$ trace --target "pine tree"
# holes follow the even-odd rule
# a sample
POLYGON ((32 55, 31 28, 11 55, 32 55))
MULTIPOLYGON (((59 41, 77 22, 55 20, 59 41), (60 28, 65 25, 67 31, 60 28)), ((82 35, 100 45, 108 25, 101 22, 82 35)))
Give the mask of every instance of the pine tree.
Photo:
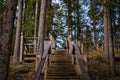
POLYGON ((12 37, 13 31, 14 21, 16 9, 17 4, 17 0, 14 0, 10 1, 12 0, 7 0, 6 5, 5 14, 3 23, 3 27, 1 27, 1 31, 0 34, 1 32, 0 37, 1 35, 0 40, 0 79, 3 80, 7 80, 8 72, 10 57, 11 51, 12 37))
POLYGON ((20 49, 20 40, 21 30, 22 24, 22 20, 23 6, 23 0, 19 0, 18 5, 18 16, 17 21, 16 34, 15 42, 14 51, 13 59, 13 63, 15 63, 19 61, 20 49))
POLYGON ((114 50, 112 49, 114 49, 113 45, 113 41, 112 30, 112 25, 111 18, 110 9, 107 4, 108 3, 110 2, 108 0, 104 0, 104 5, 105 3, 104 8, 104 49, 105 59, 108 63, 109 61, 110 68, 110 72, 111 70, 112 75, 115 75, 116 71, 115 73, 115 67, 114 54, 114 50))
POLYGON ((41 61, 41 56, 43 55, 44 47, 44 37, 45 23, 46 10, 46 6, 47 0, 42 0, 41 3, 40 16, 39 21, 40 19, 39 24, 38 37, 38 48, 37 53, 38 57, 37 55, 38 60, 36 62, 36 68, 38 66, 40 59, 41 61))

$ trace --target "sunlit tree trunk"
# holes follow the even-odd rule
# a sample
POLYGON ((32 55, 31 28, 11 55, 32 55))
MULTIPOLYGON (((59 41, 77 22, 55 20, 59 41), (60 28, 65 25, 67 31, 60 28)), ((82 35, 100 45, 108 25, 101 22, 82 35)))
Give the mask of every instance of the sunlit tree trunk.
POLYGON ((8 72, 10 58, 11 50, 12 38, 13 34, 14 22, 15 15, 17 3, 18 0, 7 0, 6 6, 6 10, 3 23, 3 27, 1 27, 1 31, 0 34, 1 32, 0 37, 0 80, 7 80, 8 72))
POLYGON ((47 0, 42 0, 41 3, 40 16, 39 20, 40 18, 39 25, 38 38, 38 45, 37 56, 36 67, 37 67, 43 53, 44 49, 44 35, 45 23, 46 9, 46 4, 47 0))
POLYGON ((34 54, 36 54, 37 43, 37 39, 35 39, 37 37, 37 33, 38 21, 38 4, 39 2, 40 1, 36 0, 36 4, 35 13, 35 21, 34 32, 34 54))
MULTIPOLYGON (((108 43, 109 45, 108 40, 108 25, 107 18, 108 14, 107 16, 108 12, 108 10, 104 5, 104 58, 106 62, 109 62, 109 47, 108 43)), ((106 0, 104 0, 104 3, 106 3, 106 0)))
POLYGON ((19 61, 20 51, 20 39, 21 29, 22 23, 22 19, 23 5, 23 0, 19 0, 18 3, 18 14, 17 23, 16 32, 15 43, 14 50, 13 59, 13 63, 15 63, 19 61))
MULTIPOLYGON (((108 6, 105 5, 104 8, 104 25, 105 23, 104 28, 104 46, 105 44, 104 48, 104 52, 106 61, 109 62, 111 74, 114 75, 115 75, 116 72, 115 67, 114 53, 114 52, 113 48, 114 50, 113 41, 112 28, 112 24, 111 20, 110 9, 109 10, 108 6)), ((104 4, 108 3, 109 0, 104 0, 104 4)))

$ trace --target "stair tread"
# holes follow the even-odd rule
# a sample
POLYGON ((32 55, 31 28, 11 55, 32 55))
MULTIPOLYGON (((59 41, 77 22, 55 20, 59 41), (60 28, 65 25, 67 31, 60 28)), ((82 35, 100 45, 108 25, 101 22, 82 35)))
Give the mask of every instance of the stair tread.
POLYGON ((48 76, 45 78, 54 79, 77 79, 79 77, 75 76, 69 76, 61 75, 63 76, 58 76, 54 75, 56 76, 48 76))
POLYGON ((33 57, 34 58, 28 57, 26 57, 22 60, 26 63, 28 63, 35 62, 35 58, 33 57))
POLYGON ((28 54, 24 54, 24 56, 34 56, 35 58, 36 54, 30 53, 28 54))
POLYGON ((68 72, 64 71, 63 73, 63 71, 59 72, 61 71, 57 72, 59 71, 50 71, 52 72, 48 71, 47 74, 75 74, 75 72, 73 71, 66 71, 68 72))
POLYGON ((47 76, 76 76, 76 74, 74 73, 69 73, 65 74, 61 73, 55 74, 57 73, 52 74, 54 73, 48 73, 47 76))
POLYGON ((35 58, 30 58, 32 57, 28 58, 30 57, 25 57, 24 60, 35 60, 35 58))
POLYGON ((67 54, 67 52, 63 50, 64 51, 54 51, 56 52, 52 55, 51 62, 51 63, 48 67, 47 73, 46 76, 46 80, 79 80, 77 76, 77 72, 76 74, 74 63, 73 65, 72 62, 71 55, 67 54))
MULTIPOLYGON (((45 79, 48 80, 69 80, 67 79, 45 79)), ((78 79, 68 79, 71 80, 80 80, 78 79)))

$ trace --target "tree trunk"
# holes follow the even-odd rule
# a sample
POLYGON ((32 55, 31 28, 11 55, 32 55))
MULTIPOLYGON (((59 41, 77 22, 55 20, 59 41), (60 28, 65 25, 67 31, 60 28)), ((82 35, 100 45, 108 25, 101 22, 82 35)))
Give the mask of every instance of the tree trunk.
MULTIPOLYGON (((109 10, 108 6, 104 6, 104 15, 105 13, 104 18, 104 25, 105 23, 104 28, 104 40, 105 38, 104 45, 105 45, 104 48, 104 53, 105 55, 106 53, 105 58, 107 61, 108 63, 109 61, 110 70, 112 75, 115 75, 116 72, 115 67, 114 52, 113 40, 112 29, 112 24, 111 20, 110 9, 109 10)), ((104 0, 105 5, 109 0, 104 0)))
MULTIPOLYGON (((50 22, 46 22, 45 29, 45 37, 48 37, 49 35, 49 29, 51 28, 49 28, 51 24, 50 22)), ((47 3, 47 7, 46 5, 47 9, 47 13, 50 9, 51 7, 51 0, 48 0, 47 3)), ((46 18, 47 20, 47 17, 46 18)))
POLYGON ((113 41, 112 29, 112 25, 111 20, 110 10, 108 10, 108 35, 109 33, 108 37, 109 41, 108 40, 109 44, 108 43, 109 47, 109 51, 110 65, 110 70, 113 76, 114 75, 115 75, 116 72, 115 67, 114 52, 114 48, 113 41))
MULTIPOLYGON (((104 5, 104 58, 106 62, 109 62, 109 48, 108 43, 109 45, 108 40, 108 25, 107 18, 108 14, 107 16, 108 11, 106 7, 104 5)), ((104 0, 104 3, 106 3, 106 0, 104 0)))
POLYGON ((36 4, 35 15, 35 21, 34 32, 34 54, 36 54, 37 41, 37 39, 35 39, 37 37, 37 33, 38 21, 38 5, 39 1, 37 0, 36 0, 36 4))
POLYGON ((20 51, 20 41, 21 29, 22 23, 22 19, 23 5, 23 0, 19 0, 18 5, 18 14, 17 23, 16 32, 15 43, 14 50, 13 59, 13 63, 15 63, 19 61, 20 51))
POLYGON ((10 58, 11 50, 11 46, 12 42, 11 44, 12 40, 13 31, 14 21, 15 15, 17 3, 18 0, 7 0, 6 9, 5 15, 4 18, 3 27, 1 27, 2 31, 1 29, 0 40, 0 80, 7 80, 8 72, 10 58))
POLYGON ((77 8, 76 10, 78 11, 76 11, 77 15, 77 30, 78 28, 77 34, 77 38, 79 41, 81 36, 81 32, 80 21, 79 23, 80 19, 79 8, 79 0, 77 0, 77 6, 76 4, 77 8))
POLYGON ((95 52, 97 49, 97 33, 96 29, 95 20, 93 20, 93 28, 94 36, 93 34, 94 38, 94 40, 95 52))
POLYGON ((71 18, 72 14, 71 16, 72 12, 71 8, 72 10, 71 5, 71 0, 68 0, 68 36, 70 36, 71 40, 73 38, 72 31, 72 16, 71 18))
POLYGON ((39 25, 38 38, 38 48, 37 55, 36 68, 37 68, 39 62, 44 51, 44 35, 45 23, 46 9, 46 4, 47 0, 42 0, 41 3, 40 17, 39 20, 40 18, 39 25))

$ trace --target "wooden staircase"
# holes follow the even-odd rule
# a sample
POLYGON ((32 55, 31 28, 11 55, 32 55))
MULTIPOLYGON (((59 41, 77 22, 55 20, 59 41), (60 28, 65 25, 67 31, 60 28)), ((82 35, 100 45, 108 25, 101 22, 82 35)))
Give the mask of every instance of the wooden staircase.
POLYGON ((77 74, 75 70, 75 66, 76 65, 72 64, 72 60, 71 55, 66 52, 68 51, 62 50, 58 50, 60 51, 55 51, 52 55, 51 62, 49 66, 48 65, 47 73, 45 78, 47 79, 45 80, 79 80, 77 76, 77 74))
POLYGON ((26 54, 24 54, 24 58, 23 59, 24 63, 30 63, 35 62, 36 56, 36 54, 30 53, 26 54))

